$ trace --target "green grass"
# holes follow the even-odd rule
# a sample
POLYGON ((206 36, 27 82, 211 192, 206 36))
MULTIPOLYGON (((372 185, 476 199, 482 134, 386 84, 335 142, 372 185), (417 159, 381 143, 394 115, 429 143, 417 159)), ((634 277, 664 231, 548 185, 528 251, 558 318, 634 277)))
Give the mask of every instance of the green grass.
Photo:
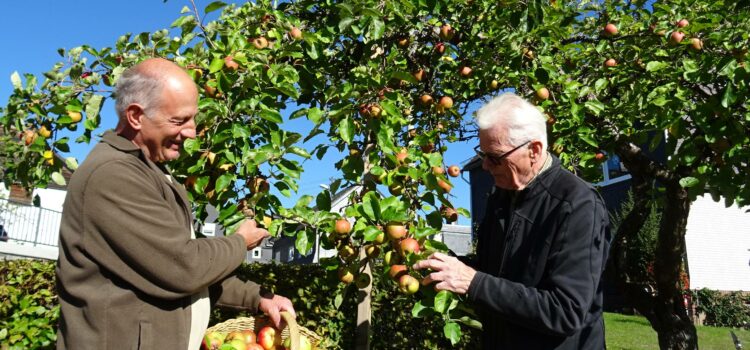
MULTIPOLYGON (((656 332, 651 327, 648 321, 643 317, 626 315, 611 313, 605 313, 605 329, 607 348, 609 350, 659 350, 656 332)), ((698 338, 698 345, 701 350, 730 350, 735 348, 730 335, 729 331, 732 330, 740 340, 744 348, 750 347, 750 331, 723 327, 719 327, 697 326, 698 338)))

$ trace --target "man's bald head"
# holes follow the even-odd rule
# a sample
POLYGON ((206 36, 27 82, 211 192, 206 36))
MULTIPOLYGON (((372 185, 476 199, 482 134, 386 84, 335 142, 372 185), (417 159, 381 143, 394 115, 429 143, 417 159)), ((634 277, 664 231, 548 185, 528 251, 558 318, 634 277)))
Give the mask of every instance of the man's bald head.
POLYGON ((188 88, 197 91, 191 78, 183 69, 171 61, 161 58, 150 58, 128 69, 118 78, 116 86, 116 111, 121 123, 125 118, 125 110, 132 104, 139 104, 146 113, 159 107, 164 87, 183 89, 188 88))

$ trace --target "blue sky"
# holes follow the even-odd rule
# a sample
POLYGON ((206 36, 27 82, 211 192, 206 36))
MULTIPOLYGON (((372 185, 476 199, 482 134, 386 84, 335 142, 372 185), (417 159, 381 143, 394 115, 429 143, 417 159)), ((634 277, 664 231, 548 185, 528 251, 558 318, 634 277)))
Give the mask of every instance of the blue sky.
MULTIPOLYGON (((68 49, 85 44, 98 48, 113 46, 118 36, 129 33, 151 32, 168 27, 170 23, 180 16, 180 10, 185 6, 192 6, 188 0, 170 0, 165 3, 160 0, 100 1, 86 0, 36 0, 32 1, 6 1, 0 14, 0 46, 3 50, 0 60, 0 102, 4 106, 13 89, 9 78, 15 70, 20 74, 31 73, 41 77, 41 73, 50 69, 54 64, 63 59, 56 53, 59 47, 68 49)), ((284 203, 295 203, 296 197, 306 194, 316 195, 320 190, 320 185, 328 183, 328 179, 334 172, 334 155, 329 155, 321 161, 313 160, 306 162, 300 183, 300 192, 284 203)), ((450 145, 445 157, 446 165, 460 164, 472 156, 475 142, 450 145)), ((455 178, 452 201, 456 206, 470 209, 469 184, 460 178, 455 178)), ((102 129, 115 127, 116 119, 112 103, 106 103, 102 111, 102 129)), ((71 155, 82 162, 93 145, 71 144, 71 155)), ((194 0, 201 11, 211 0, 194 0)), ((458 223, 468 225, 469 219, 461 217, 458 223)), ((305 148, 311 149, 315 145, 305 144, 305 148)), ((464 176, 468 181, 468 173, 464 176)))

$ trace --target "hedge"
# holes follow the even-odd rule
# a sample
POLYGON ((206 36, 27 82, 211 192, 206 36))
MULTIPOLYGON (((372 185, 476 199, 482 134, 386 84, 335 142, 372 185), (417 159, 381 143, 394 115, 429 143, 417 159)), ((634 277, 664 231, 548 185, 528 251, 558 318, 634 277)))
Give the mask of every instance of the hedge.
MULTIPOLYGON (((294 304, 300 323, 325 339, 324 347, 330 349, 354 349, 354 341, 358 290, 352 285, 346 287, 337 281, 335 272, 329 273, 318 265, 246 264, 237 269, 237 275, 241 278, 255 281, 271 288, 278 294, 289 297, 294 304)), ((54 262, 30 260, 0 260, 0 349, 53 349, 59 311, 55 290, 54 262)), ((371 349, 397 348, 402 349, 478 349, 479 331, 463 327, 464 335, 460 343, 452 346, 443 335, 442 323, 435 319, 412 318, 411 311, 413 304, 412 299, 400 295, 390 280, 382 278, 380 272, 384 268, 375 266, 374 270, 372 306, 371 349)), ((246 313, 224 308, 215 308, 210 323, 214 324, 246 313)))

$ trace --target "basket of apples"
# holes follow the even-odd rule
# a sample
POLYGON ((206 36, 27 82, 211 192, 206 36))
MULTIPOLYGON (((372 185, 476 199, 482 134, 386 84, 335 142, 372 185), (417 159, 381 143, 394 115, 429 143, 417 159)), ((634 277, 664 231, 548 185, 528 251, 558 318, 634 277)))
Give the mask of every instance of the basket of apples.
POLYGON ((222 322, 207 329, 200 350, 309 350, 316 349, 321 340, 319 336, 307 329, 298 325, 293 317, 287 311, 282 311, 281 315, 287 324, 282 330, 276 329, 270 321, 252 317, 239 317, 222 322))

